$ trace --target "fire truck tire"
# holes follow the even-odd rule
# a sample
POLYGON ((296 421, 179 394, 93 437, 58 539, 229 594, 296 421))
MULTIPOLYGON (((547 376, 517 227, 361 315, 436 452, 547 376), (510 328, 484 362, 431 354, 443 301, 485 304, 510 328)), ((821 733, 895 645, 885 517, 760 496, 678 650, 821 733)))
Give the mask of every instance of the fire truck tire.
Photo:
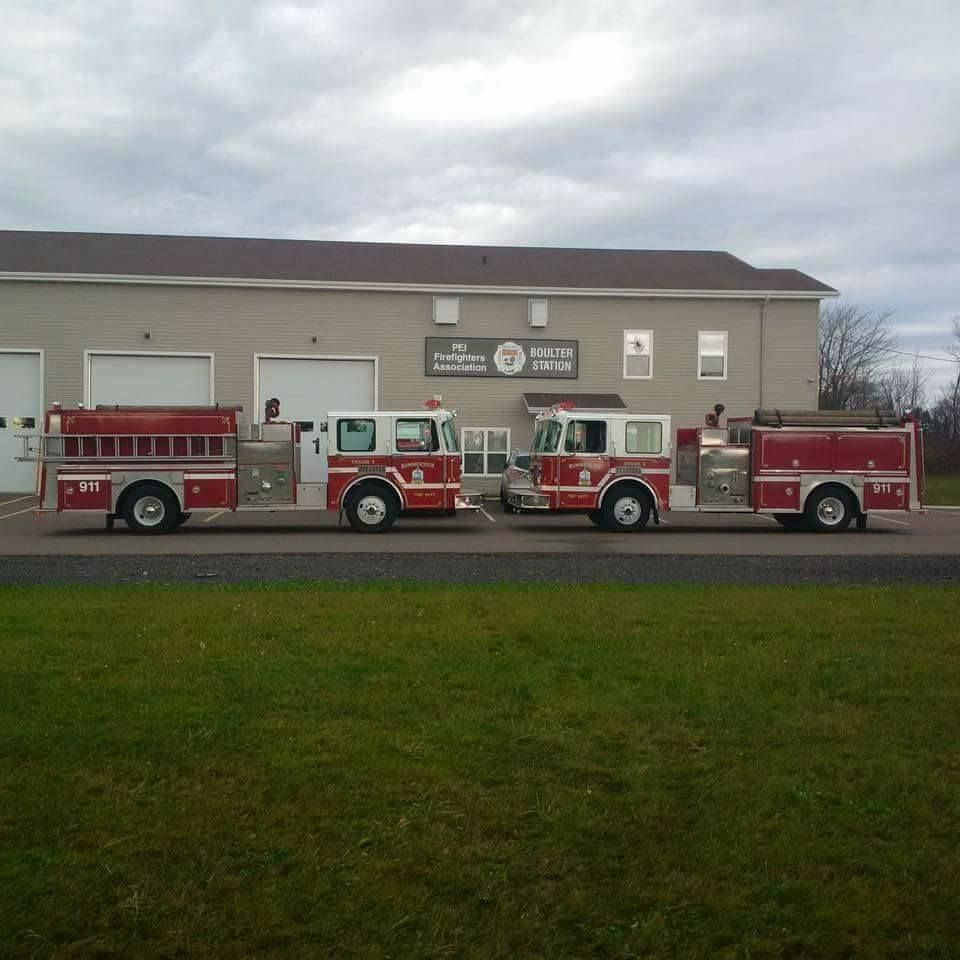
POLYGON ((178 527, 182 525, 188 521, 192 515, 190 512, 183 512, 179 514, 175 523, 175 526, 178 527))
POLYGON ((168 532, 176 527, 181 513, 176 495, 166 486, 159 483, 145 482, 137 484, 124 494, 121 513, 128 527, 137 533, 146 534, 156 534, 168 532))
POLYGON ((598 526, 603 526, 603 515, 601 510, 593 510, 588 515, 589 520, 594 524, 598 526))
POLYGON ((643 487, 624 484, 615 487, 604 499, 600 512, 602 526, 609 531, 618 532, 632 532, 642 529, 648 522, 652 507, 650 495, 643 487))
POLYGON ((817 489, 807 498, 805 509, 805 515, 810 528, 818 532, 839 532, 847 527, 858 511, 852 495, 843 488, 838 486, 825 486, 817 489))
POLYGON ((388 530, 394 523, 400 511, 400 505, 395 494, 387 486, 377 483, 371 484, 365 483, 351 490, 346 499, 345 510, 349 523, 356 531, 364 533, 378 533, 388 530))

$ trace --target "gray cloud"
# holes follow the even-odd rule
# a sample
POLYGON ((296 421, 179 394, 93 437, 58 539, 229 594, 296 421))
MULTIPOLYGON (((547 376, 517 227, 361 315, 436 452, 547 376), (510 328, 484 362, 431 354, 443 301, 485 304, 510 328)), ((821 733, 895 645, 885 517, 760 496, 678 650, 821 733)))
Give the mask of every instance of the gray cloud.
POLYGON ((931 352, 947 340, 950 317, 960 313, 960 255, 956 238, 960 209, 960 59, 955 56, 960 10, 955 3, 670 3, 444 2, 440 0, 228 3, 157 0, 70 5, 0 0, 6 30, 0 75, 0 219, 7 227, 303 237, 728 249, 761 266, 796 266, 840 288, 847 297, 876 309, 894 309, 903 347, 931 352))

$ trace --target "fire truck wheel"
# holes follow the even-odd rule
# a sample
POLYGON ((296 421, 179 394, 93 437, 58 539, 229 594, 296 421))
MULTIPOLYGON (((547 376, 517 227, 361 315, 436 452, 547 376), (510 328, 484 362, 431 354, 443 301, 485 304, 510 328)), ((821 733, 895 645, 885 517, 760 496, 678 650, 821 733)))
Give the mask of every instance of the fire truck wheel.
POLYGON ((192 514, 189 512, 185 512, 179 514, 176 520, 175 525, 177 527, 181 526, 189 520, 192 514))
POLYGON ((601 510, 603 527, 608 530, 618 532, 630 532, 642 529, 647 524, 651 511, 651 503, 649 494, 642 487, 627 485, 617 487, 605 497, 601 510))
POLYGON ((601 510, 593 510, 588 515, 589 520, 594 524, 598 526, 603 526, 603 515, 601 510))
POLYGON ((849 524, 857 511, 849 493, 841 487, 827 486, 815 490, 807 500, 805 511, 807 521, 811 528, 818 532, 836 532, 845 529, 849 524))
POLYGON ((395 494, 385 486, 380 484, 364 484, 351 491, 347 498, 345 509, 349 523, 355 530, 365 533, 378 533, 389 529, 394 523, 399 513, 400 508, 395 494))
POLYGON ((170 489, 160 483, 143 483, 135 486, 125 495, 122 513, 128 527, 138 533, 149 534, 156 534, 170 531, 176 526, 180 513, 176 496, 170 489))

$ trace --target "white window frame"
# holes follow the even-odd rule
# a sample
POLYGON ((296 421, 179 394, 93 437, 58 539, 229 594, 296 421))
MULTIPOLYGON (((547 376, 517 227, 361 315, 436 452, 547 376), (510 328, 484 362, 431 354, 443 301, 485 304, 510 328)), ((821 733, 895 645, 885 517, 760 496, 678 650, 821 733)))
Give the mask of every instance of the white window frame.
POLYGON ((654 363, 654 334, 653 330, 647 329, 627 329, 623 331, 622 350, 622 371, 623 379, 628 380, 651 380, 653 377, 654 363), (628 374, 627 369, 627 339, 631 336, 642 335, 646 335, 649 339, 649 373, 643 376, 628 374))
POLYGON ((696 357, 696 365, 697 379, 705 381, 727 381, 729 364, 729 350, 728 331, 712 330, 699 330, 696 357), (702 375, 702 338, 704 335, 713 336, 723 336, 723 376, 702 375))
POLYGON ((94 359, 99 356, 150 357, 183 357, 205 359, 209 362, 209 404, 213 405, 215 401, 216 381, 215 356, 214 352, 200 351, 188 351, 128 350, 85 349, 84 354, 83 384, 84 404, 89 409, 92 405, 92 367, 94 359))
POLYGON ((491 452, 495 454, 505 453, 508 461, 510 456, 512 439, 511 428, 503 426, 472 426, 461 428, 460 436, 461 460, 463 476, 478 477, 495 477, 500 476, 502 471, 492 473, 486 472, 488 468, 488 458, 491 452), (484 473, 467 473, 465 468, 467 452, 476 455, 480 451, 466 449, 464 436, 467 431, 478 431, 483 433, 484 440, 483 459, 484 473), (488 446, 488 431, 506 431, 506 451, 489 451, 488 446))
POLYGON ((449 326, 459 324, 460 317, 461 297, 457 295, 435 295, 433 299, 433 322, 437 325, 449 326), (449 319, 452 315, 453 319, 449 319))

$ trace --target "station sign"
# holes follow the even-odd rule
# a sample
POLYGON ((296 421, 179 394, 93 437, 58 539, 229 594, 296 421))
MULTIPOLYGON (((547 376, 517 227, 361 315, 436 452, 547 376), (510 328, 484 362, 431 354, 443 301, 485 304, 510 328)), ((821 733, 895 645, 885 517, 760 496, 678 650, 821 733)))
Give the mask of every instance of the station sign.
POLYGON ((579 342, 574 340, 516 339, 427 337, 425 341, 425 375, 439 377, 501 377, 524 379, 574 379, 578 378, 579 342))

